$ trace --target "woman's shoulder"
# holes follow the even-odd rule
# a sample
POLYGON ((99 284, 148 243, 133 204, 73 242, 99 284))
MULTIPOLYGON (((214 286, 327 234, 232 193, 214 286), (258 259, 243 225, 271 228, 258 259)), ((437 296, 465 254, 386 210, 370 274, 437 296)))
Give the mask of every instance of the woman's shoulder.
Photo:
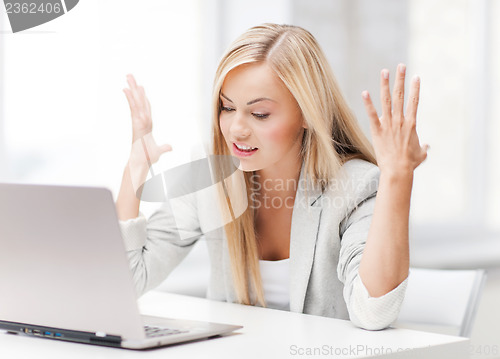
POLYGON ((380 173, 378 166, 368 161, 360 159, 351 159, 344 163, 339 172, 338 180, 345 182, 350 183, 350 186, 354 186, 357 190, 361 190, 365 189, 370 190, 377 190, 380 173))
POLYGON ((327 197, 341 197, 346 199, 345 203, 349 204, 347 207, 355 206, 363 200, 372 196, 377 193, 380 172, 378 167, 374 163, 359 159, 351 159, 343 164, 337 176, 333 179, 329 181, 328 189, 322 194, 327 197))
POLYGON ((350 178, 354 179, 358 179, 366 177, 372 177, 377 176, 378 178, 380 172, 378 166, 368 161, 361 159, 355 158, 347 161, 343 164, 342 168, 342 172, 350 178))

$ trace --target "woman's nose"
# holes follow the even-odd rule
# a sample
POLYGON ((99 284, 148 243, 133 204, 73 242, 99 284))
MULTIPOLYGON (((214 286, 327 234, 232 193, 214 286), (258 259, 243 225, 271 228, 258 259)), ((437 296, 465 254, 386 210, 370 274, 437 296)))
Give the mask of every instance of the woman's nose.
POLYGON ((251 135, 251 130, 246 122, 246 120, 240 115, 236 115, 236 117, 235 115, 231 124, 230 131, 231 135, 236 139, 245 138, 251 135))

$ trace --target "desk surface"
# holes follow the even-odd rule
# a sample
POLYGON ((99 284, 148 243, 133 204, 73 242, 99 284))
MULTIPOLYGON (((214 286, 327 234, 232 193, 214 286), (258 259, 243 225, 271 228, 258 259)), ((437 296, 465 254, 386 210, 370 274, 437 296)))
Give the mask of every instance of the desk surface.
POLYGON ((135 351, 64 342, 0 333, 0 358, 73 358, 111 359, 118 358, 251 358, 309 358, 313 357, 334 358, 384 357, 393 358, 459 359, 468 358, 469 340, 464 338, 393 328, 380 331, 369 331, 357 328, 348 321, 316 316, 208 300, 200 298, 157 292, 153 291, 146 294, 138 301, 142 314, 243 325, 244 328, 224 336, 207 340, 203 340, 146 351, 135 351))

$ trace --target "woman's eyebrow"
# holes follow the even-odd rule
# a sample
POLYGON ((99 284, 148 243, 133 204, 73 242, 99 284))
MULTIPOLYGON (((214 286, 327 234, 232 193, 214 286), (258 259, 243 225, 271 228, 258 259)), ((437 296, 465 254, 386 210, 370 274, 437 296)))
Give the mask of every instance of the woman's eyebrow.
MULTIPOLYGON (((276 102, 275 100, 268 98, 264 97, 260 97, 262 98, 259 98, 252 100, 247 103, 247 105, 251 105, 257 102, 267 100, 272 102, 276 102)), ((220 95, 230 102, 234 103, 233 102, 233 101, 226 96, 221 92, 220 95)))

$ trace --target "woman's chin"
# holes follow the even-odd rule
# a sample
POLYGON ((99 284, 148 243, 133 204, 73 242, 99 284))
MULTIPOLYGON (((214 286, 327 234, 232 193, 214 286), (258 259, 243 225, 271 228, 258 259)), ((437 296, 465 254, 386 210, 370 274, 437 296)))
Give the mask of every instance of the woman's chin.
POLYGON ((245 172, 251 172, 257 170, 255 169, 254 168, 247 165, 242 164, 241 162, 239 166, 238 165, 238 170, 245 172))
POLYGON ((246 163, 243 162, 245 161, 240 161, 239 165, 238 166, 238 170, 240 170, 244 172, 251 172, 256 171, 261 169, 260 167, 246 163))

